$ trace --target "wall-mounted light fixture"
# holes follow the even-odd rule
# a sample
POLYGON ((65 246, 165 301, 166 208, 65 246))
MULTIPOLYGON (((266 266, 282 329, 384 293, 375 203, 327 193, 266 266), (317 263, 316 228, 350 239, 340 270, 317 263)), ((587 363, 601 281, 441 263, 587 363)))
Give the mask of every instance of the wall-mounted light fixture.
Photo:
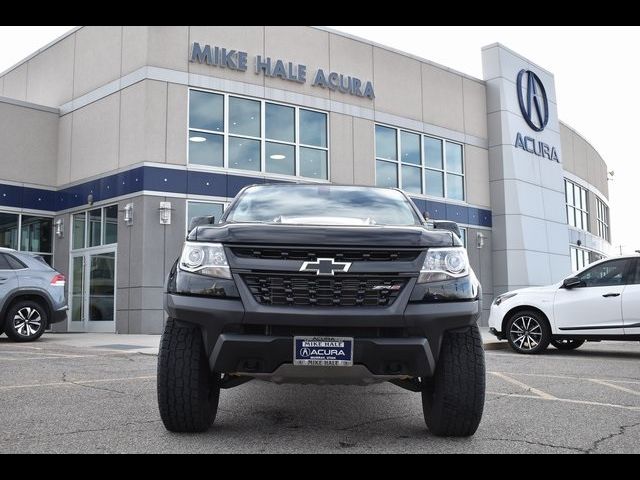
POLYGON ((172 209, 171 202, 160 202, 159 213, 160 211, 160 225, 171 225, 171 213, 172 209))
POLYGON ((64 222, 62 218, 59 218, 59 219, 55 221, 55 234, 57 238, 63 238, 64 236, 64 222))
POLYGON ((480 249, 484 247, 485 241, 486 236, 482 233, 481 232, 477 232, 477 238, 476 245, 478 249, 480 249))
POLYGON ((94 202, 94 197, 92 193, 90 193, 87 197, 87 204, 90 206, 92 206, 94 202))
POLYGON ((127 226, 129 226, 133 225, 133 203, 129 203, 125 205, 124 210, 124 221, 127 226))

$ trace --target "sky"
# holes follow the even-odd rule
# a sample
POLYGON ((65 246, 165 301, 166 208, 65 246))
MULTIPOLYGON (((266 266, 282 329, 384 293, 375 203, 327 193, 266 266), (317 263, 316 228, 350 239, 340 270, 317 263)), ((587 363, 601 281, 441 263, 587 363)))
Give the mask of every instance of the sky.
MULTIPOLYGON (((640 91, 634 83, 640 78, 640 57, 637 53, 637 47, 640 43, 640 27, 513 27, 331 26, 336 29, 419 56, 478 78, 482 78, 481 47, 498 41, 555 74, 559 118, 574 128, 589 141, 605 160, 614 175, 609 183, 611 208, 612 242, 616 252, 630 253, 640 248, 640 215, 636 210, 640 180, 640 155, 631 147, 640 130, 640 123, 636 115, 640 110, 640 91)), ((0 31, 0 72, 11 66, 72 28, 71 26, 1 26, 0 31)))

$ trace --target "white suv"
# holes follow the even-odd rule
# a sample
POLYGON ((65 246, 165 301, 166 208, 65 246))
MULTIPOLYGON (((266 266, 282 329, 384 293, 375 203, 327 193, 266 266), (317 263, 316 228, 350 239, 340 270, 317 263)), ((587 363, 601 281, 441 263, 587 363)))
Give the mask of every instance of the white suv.
POLYGON ((550 343, 560 350, 573 350, 588 340, 640 340, 640 256, 634 255, 607 259, 596 262, 558 283, 550 286, 525 288, 508 292, 497 297, 492 304, 489 321, 490 332, 500 339, 507 339, 511 347, 517 352, 527 354, 541 353, 550 343))

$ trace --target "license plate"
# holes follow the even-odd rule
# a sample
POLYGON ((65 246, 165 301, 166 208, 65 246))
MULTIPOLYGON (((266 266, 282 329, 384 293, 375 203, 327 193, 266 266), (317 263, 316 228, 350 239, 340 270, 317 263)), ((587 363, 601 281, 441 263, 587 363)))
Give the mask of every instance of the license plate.
POLYGON ((294 337, 294 356, 293 354, 294 365, 315 366, 353 366, 353 338, 341 337, 294 337))

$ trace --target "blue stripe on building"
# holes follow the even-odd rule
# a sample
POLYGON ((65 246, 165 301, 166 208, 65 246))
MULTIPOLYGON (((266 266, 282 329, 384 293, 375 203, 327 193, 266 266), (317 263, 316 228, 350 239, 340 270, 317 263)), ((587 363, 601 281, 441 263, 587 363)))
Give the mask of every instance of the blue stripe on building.
MULTIPOLYGON (((156 167, 138 167, 133 169, 104 177, 56 191, 0 184, 0 206, 46 211, 53 213, 87 205, 88 196, 92 194, 94 203, 145 190, 170 193, 211 196, 233 198, 245 185, 280 182, 275 180, 266 180, 261 177, 251 177, 220 173, 181 170, 156 167)), ((492 215, 490 210, 437 201, 412 198, 420 211, 428 213, 430 218, 437 220, 452 220, 459 223, 487 227, 492 227, 492 215)))

